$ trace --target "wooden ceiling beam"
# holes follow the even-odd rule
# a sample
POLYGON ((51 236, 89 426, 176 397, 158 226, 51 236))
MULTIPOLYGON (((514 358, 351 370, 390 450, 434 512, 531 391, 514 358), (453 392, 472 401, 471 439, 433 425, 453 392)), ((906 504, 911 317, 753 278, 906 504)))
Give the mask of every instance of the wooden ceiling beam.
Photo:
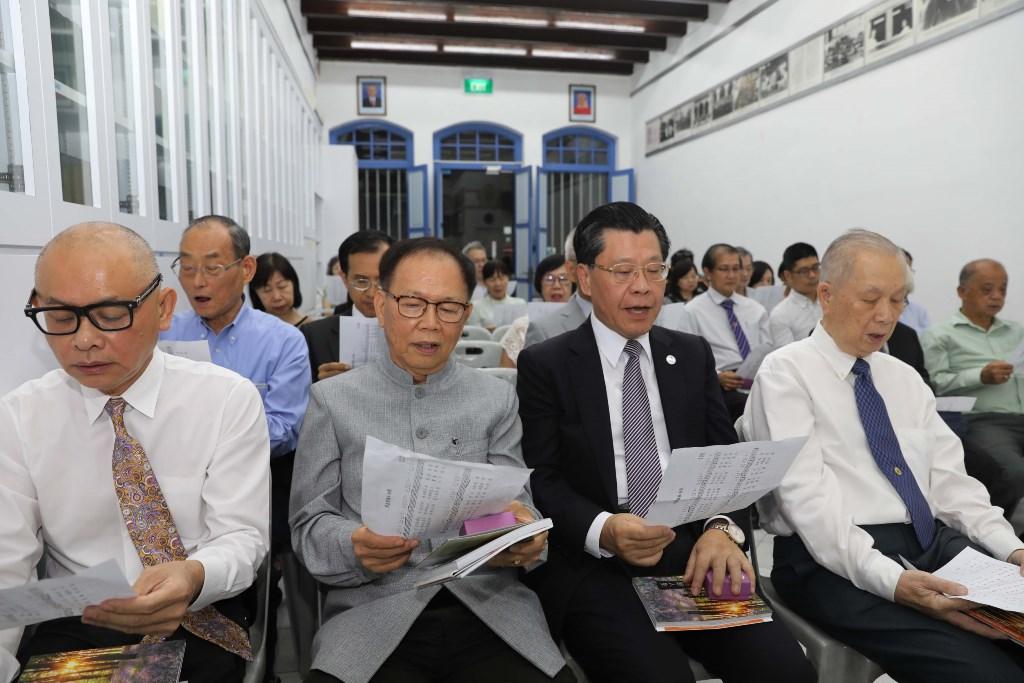
MULTIPOLYGON (((450 8, 477 7, 506 10, 516 10, 527 9, 548 12, 566 12, 597 15, 621 15, 635 18, 676 21, 701 20, 707 19, 709 11, 707 2, 689 3, 666 2, 657 0, 439 0, 438 6, 446 6, 450 8)), ((302 0, 301 7, 302 14, 307 17, 347 16, 348 0, 302 0)), ((405 6, 411 11, 422 10, 422 3, 389 2, 388 7, 399 12, 405 6)))
POLYGON ((318 51, 319 59, 330 61, 375 61, 403 63, 498 68, 626 75, 633 74, 633 64, 629 62, 596 60, 528 57, 448 53, 414 53, 399 51, 341 49, 335 48, 324 48, 318 51))

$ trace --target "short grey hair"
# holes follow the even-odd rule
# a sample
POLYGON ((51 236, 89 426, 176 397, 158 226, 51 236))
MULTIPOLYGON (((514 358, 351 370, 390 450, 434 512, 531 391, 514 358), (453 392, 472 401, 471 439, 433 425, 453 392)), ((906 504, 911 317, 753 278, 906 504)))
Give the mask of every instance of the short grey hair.
POLYGON ((959 274, 959 279, 958 283, 960 287, 966 287, 972 277, 973 277, 979 266, 984 264, 988 264, 997 266, 1005 271, 1006 270, 1002 263, 993 259, 987 258, 973 260, 964 265, 959 274))
POLYGON ((566 261, 570 261, 576 264, 576 255, 573 243, 576 230, 574 226, 567 235, 564 245, 564 256, 566 261))
POLYGON ((907 293, 911 293, 914 286, 913 273, 904 256, 902 249, 883 235, 861 228, 854 228, 841 235, 830 244, 821 260, 821 269, 820 280, 837 286, 841 284, 850 276, 856 255, 864 250, 889 254, 898 258, 904 269, 907 293))
POLYGON ((222 215, 211 214, 195 218, 183 232, 182 237, 194 228, 207 226, 209 224, 217 224, 225 228, 229 234, 235 258, 240 259, 250 254, 251 242, 247 231, 231 218, 222 215))
POLYGON ((475 240, 468 243, 462 248, 461 252, 463 255, 468 257, 470 251, 478 249, 486 251, 486 247, 479 241, 475 240))
POLYGON ((34 273, 38 279, 40 267, 51 248, 65 242, 92 246, 113 245, 127 246, 131 253, 132 263, 143 279, 150 280, 156 277, 160 272, 156 257, 150 245, 143 237, 133 230, 120 224, 107 222, 85 222, 70 226, 56 235, 43 247, 38 256, 34 273))

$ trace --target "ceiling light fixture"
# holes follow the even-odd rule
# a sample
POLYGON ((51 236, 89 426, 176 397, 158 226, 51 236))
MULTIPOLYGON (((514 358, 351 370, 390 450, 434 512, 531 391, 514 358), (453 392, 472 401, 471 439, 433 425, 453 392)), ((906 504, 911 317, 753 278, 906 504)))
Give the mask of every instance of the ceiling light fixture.
POLYGON ((551 58, 577 59, 601 60, 605 61, 614 59, 614 55, 607 52, 575 51, 538 49, 534 48, 531 52, 532 56, 536 57, 551 58))
POLYGON ((351 49, 384 50, 419 52, 436 52, 438 47, 434 44, 422 43, 390 42, 354 40, 350 42, 351 49))
POLYGON ((442 48, 444 52, 456 53, 490 55, 519 56, 526 56, 528 51, 524 48, 500 47, 477 46, 471 45, 446 45, 442 48))
POLYGON ((470 23, 481 23, 511 25, 541 27, 545 27, 549 25, 548 19, 508 16, 478 15, 468 15, 456 14, 453 18, 455 22, 470 23))
POLYGON ((410 20, 439 21, 447 21, 447 15, 443 13, 437 13, 406 11, 374 10, 369 9, 349 8, 346 15, 353 17, 410 20))
POLYGON ((569 20, 555 20, 554 25, 558 28, 564 28, 585 29, 627 32, 642 33, 646 30, 643 25, 629 24, 619 24, 569 20))

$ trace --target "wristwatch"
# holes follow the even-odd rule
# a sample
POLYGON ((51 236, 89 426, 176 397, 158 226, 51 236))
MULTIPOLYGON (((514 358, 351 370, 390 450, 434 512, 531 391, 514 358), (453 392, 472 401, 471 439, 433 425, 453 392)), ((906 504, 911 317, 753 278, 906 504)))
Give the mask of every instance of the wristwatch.
POLYGON ((712 529, 717 529, 723 531, 733 542, 742 547, 745 542, 745 534, 740 526, 732 522, 722 518, 718 518, 707 523, 705 530, 712 529))

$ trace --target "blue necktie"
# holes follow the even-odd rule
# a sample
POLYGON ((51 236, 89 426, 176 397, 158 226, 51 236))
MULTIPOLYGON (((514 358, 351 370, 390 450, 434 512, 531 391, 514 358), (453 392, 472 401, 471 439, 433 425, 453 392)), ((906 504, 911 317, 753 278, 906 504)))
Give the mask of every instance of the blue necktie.
POLYGON ((903 456, 883 399, 874 386, 869 365, 865 360, 858 358, 854 363, 852 371, 856 376, 854 390, 858 410, 870 449, 877 465, 890 482, 907 507, 917 537, 924 550, 930 546, 934 536, 935 523, 933 514, 903 456))
POLYGON ((662 477, 662 473, 647 391, 641 372, 639 356, 643 347, 635 340, 628 340, 624 348, 628 358, 623 377, 622 390, 622 412, 624 453, 630 513, 643 517, 656 498, 662 477))
POLYGON ((734 311, 735 302, 730 299, 725 299, 720 305, 725 309, 729 323, 736 341, 740 356, 745 360, 750 353, 750 348, 749 343, 734 311))

